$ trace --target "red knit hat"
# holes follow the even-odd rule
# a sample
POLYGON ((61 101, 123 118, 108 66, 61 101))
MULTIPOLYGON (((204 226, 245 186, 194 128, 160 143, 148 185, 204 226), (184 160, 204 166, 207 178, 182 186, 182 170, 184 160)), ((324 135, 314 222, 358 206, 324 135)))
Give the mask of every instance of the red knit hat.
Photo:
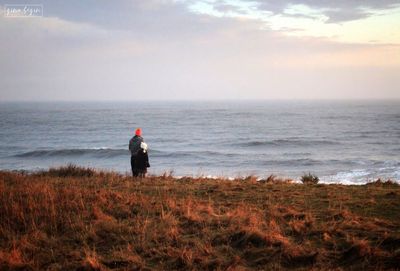
POLYGON ((141 128, 137 128, 135 132, 135 135, 140 136, 141 136, 142 132, 141 128))

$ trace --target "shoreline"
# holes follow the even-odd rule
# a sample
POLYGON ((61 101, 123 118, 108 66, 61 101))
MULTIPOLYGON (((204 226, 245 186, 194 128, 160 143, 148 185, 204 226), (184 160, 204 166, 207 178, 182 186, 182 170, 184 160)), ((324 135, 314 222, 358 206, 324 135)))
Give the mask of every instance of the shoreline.
MULTIPOLYGON (((146 176, 150 178, 158 178, 167 175, 176 180, 185 179, 193 179, 216 180, 226 180, 231 181, 244 180, 249 178, 254 179, 257 181, 264 182, 271 178, 289 183, 301 183, 301 177, 307 174, 312 174, 312 172, 305 172, 303 175, 296 178, 282 176, 272 173, 268 176, 261 177, 257 175, 245 175, 229 176, 205 174, 191 175, 174 175, 174 170, 167 170, 160 174, 156 174, 148 173, 146 176)), ((36 174, 70 167, 90 170, 97 174, 108 174, 108 173, 126 177, 132 176, 129 170, 124 172, 111 169, 88 167, 82 167, 71 163, 57 167, 39 168, 35 170, 15 169, 0 169, 0 172, 8 172, 26 175, 34 175, 36 174)), ((327 185, 353 185, 358 186, 367 185, 376 182, 387 182, 387 181, 400 184, 400 179, 398 180, 391 178, 385 178, 377 176, 377 177, 358 182, 346 180, 328 181, 322 178, 317 183, 327 185)), ((321 177, 316 175, 314 176, 321 177)))

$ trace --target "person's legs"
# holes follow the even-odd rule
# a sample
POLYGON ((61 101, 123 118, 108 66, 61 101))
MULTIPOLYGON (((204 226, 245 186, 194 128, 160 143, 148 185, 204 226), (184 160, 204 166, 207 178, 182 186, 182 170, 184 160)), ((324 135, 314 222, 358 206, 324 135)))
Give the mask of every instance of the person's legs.
POLYGON ((147 168, 145 168, 143 172, 143 176, 145 179, 147 172, 147 168))
POLYGON ((134 156, 131 156, 131 165, 132 175, 133 177, 137 177, 138 175, 137 171, 134 169, 134 166, 135 160, 134 156))
POLYGON ((139 168, 141 169, 136 169, 138 172, 140 178, 145 178, 146 176, 147 170, 145 169, 139 168))

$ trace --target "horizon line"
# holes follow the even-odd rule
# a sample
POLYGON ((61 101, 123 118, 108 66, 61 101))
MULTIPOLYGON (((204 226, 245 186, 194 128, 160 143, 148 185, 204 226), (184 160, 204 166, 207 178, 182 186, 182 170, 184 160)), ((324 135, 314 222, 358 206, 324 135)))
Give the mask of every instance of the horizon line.
POLYGON ((126 100, 118 99, 113 99, 105 100, 101 99, 97 100, 96 99, 88 100, 90 99, 74 100, 61 99, 49 100, 1 100, 0 103, 66 103, 116 103, 157 102, 167 102, 165 103, 174 102, 263 102, 296 101, 350 101, 394 101, 392 102, 400 101, 400 97, 390 97, 388 98, 230 98, 222 99, 223 98, 206 99, 142 99, 134 100, 130 99, 126 100))

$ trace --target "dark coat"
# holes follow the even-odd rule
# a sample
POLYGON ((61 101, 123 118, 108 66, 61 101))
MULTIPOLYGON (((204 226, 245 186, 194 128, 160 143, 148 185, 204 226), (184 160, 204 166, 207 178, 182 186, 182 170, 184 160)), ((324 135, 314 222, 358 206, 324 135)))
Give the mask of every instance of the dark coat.
POLYGON ((140 146, 143 141, 143 138, 140 136, 135 135, 135 136, 130 139, 129 144, 129 149, 131 153, 132 156, 136 156, 137 152, 140 150, 140 146))
POLYGON ((134 165, 133 167, 136 171, 141 172, 147 172, 147 168, 150 167, 148 155, 148 152, 143 150, 144 149, 140 149, 137 153, 134 160, 134 165))

